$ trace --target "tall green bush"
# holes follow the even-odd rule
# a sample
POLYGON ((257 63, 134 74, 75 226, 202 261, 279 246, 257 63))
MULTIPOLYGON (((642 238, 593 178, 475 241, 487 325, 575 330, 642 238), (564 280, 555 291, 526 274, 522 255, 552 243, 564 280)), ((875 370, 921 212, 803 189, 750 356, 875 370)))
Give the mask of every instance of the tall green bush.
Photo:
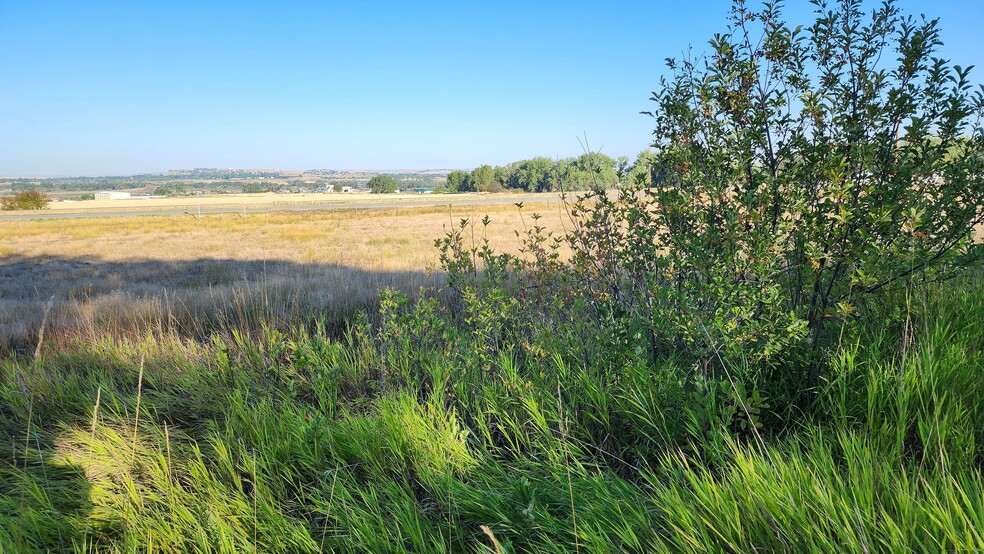
POLYGON ((969 70, 937 57, 941 41, 937 21, 904 16, 892 0, 865 14, 861 0, 816 1, 817 19, 808 25, 790 26, 784 21, 779 2, 769 1, 757 12, 736 0, 726 32, 713 36, 708 56, 667 61, 671 73, 652 96, 655 126, 648 179, 642 177, 612 196, 599 189, 578 203, 579 224, 570 238, 583 288, 627 318, 647 320, 654 349, 682 347, 700 352, 711 361, 729 352, 747 359, 764 360, 807 343, 819 344, 827 321, 854 317, 860 298, 909 282, 944 279, 980 252, 971 245, 971 232, 984 216, 984 137, 980 128, 984 94, 970 85, 969 70))

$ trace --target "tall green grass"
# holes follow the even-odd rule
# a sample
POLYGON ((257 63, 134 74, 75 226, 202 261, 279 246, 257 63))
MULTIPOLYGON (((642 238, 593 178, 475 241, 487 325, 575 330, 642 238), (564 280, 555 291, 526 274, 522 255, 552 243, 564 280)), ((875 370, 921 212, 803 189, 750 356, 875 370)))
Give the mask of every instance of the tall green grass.
MULTIPOLYGON (((384 294, 381 326, 354 320, 347 335, 334 340, 316 325, 243 334, 231 329, 204 343, 171 339, 149 332, 147 340, 81 340, 42 350, 39 360, 9 357, 0 363, 0 551, 5 552, 826 552, 964 552, 984 549, 984 378, 984 279, 976 276, 917 294, 886 299, 846 328, 829 356, 811 401, 800 404, 761 384, 757 368, 734 367, 735 388, 711 380, 679 358, 659 361, 585 340, 575 333, 517 341, 505 327, 479 334, 434 300, 408 302, 384 294), (496 334, 498 347, 489 349, 488 333, 496 334)), ((802 374, 798 366, 767 369, 802 374)))

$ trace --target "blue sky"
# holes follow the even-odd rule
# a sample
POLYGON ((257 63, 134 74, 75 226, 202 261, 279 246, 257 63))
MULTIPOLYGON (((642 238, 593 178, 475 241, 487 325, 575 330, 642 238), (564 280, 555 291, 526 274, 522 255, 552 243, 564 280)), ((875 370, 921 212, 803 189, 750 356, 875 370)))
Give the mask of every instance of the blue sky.
MULTIPOLYGON (((119 175, 190 167, 382 169, 469 168, 485 163, 500 164, 534 156, 566 157, 582 153, 578 139, 586 136, 590 146, 613 156, 633 156, 648 145, 652 124, 638 112, 649 109, 649 92, 657 86, 665 57, 678 56, 691 44, 700 53, 713 33, 723 31, 730 1, 568 2, 103 2, 0 0, 0 175, 119 175)), ((940 17, 946 56, 963 65, 984 62, 984 2, 977 0, 904 0, 904 11, 940 17)), ((788 0, 789 20, 803 21, 810 9, 804 0, 788 0)))

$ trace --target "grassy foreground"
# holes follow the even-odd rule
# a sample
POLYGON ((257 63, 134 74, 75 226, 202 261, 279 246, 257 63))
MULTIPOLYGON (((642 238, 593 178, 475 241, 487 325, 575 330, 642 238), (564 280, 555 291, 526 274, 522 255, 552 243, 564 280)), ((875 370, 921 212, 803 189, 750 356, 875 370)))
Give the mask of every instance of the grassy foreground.
POLYGON ((659 367, 628 354, 607 355, 570 340, 488 347, 488 338, 458 326, 435 300, 406 306, 398 295, 384 294, 381 327, 356 321, 344 337, 331 339, 317 326, 288 333, 226 334, 203 344, 149 332, 145 340, 83 341, 0 361, 0 552, 530 552, 971 551, 984 549, 984 379, 984 281, 978 275, 892 304, 843 334, 808 411, 754 432, 756 422, 786 414, 777 397, 748 399, 754 413, 736 410, 735 395, 694 378, 694 372, 669 360, 659 367))

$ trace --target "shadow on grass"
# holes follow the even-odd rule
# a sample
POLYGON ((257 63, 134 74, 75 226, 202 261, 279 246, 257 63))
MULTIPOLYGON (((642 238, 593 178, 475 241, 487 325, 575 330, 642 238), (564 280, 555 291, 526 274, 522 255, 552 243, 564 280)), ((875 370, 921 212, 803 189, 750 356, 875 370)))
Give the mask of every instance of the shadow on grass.
POLYGON ((413 294, 421 288, 441 286, 444 276, 424 271, 372 271, 346 266, 273 260, 198 259, 183 261, 140 260, 106 261, 87 257, 29 256, 8 256, 0 259, 0 354, 34 351, 47 301, 53 298, 45 333, 51 341, 69 335, 100 337, 140 336, 149 330, 195 339, 206 339, 210 333, 223 329, 253 329, 263 326, 277 328, 320 318, 332 330, 358 310, 375 311, 378 291, 387 287, 413 294))

